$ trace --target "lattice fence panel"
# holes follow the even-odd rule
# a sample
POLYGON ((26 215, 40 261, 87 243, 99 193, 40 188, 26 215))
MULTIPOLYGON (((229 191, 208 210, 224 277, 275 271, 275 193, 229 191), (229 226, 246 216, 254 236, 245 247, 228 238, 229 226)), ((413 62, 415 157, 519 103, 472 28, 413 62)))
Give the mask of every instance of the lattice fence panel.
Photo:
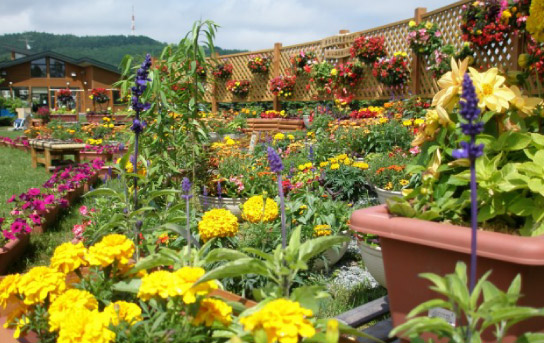
POLYGON ((247 66, 247 64, 251 57, 255 55, 272 58, 273 54, 273 50, 269 49, 270 50, 264 50, 225 56, 220 56, 218 60, 219 63, 226 61, 233 65, 233 73, 230 79, 235 80, 249 80, 251 84, 249 93, 247 97, 240 97, 234 96, 231 92, 226 89, 226 84, 228 80, 215 80, 216 94, 216 98, 218 102, 236 102, 259 101, 272 101, 273 97, 272 93, 268 89, 268 82, 271 77, 271 71, 267 74, 255 74, 251 72, 247 66))
MULTIPOLYGON (((401 21, 380 27, 358 32, 336 35, 317 41, 283 47, 280 51, 280 74, 285 74, 291 70, 290 57, 302 50, 307 51, 313 50, 317 54, 319 61, 326 60, 334 64, 347 61, 349 57, 349 50, 355 38, 361 35, 371 36, 384 36, 387 54, 390 58, 396 51, 403 51, 408 53, 412 69, 415 65, 417 70, 412 70, 411 82, 401 89, 387 87, 379 83, 372 75, 372 66, 366 66, 363 80, 354 91, 356 99, 380 99, 406 97, 411 95, 416 90, 419 96, 432 97, 438 89, 436 82, 428 68, 428 61, 430 57, 418 58, 411 52, 407 40, 408 24, 411 19, 401 21), (417 85, 412 84, 415 79, 419 80, 417 85)), ((499 44, 494 44, 484 49, 475 48, 475 58, 474 65, 486 69, 492 66, 496 66, 505 71, 515 69, 517 64, 517 57, 521 50, 517 36, 511 35, 507 40, 499 44)), ((437 23, 442 33, 444 44, 452 44, 458 49, 462 47, 463 42, 460 28, 462 7, 472 0, 463 0, 450 5, 422 15, 421 20, 437 23)), ((247 79, 253 81, 248 101, 273 101, 273 95, 268 90, 268 82, 271 76, 261 77, 252 76, 247 67, 247 61, 252 54, 263 53, 272 56, 274 50, 266 50, 262 52, 254 52, 225 56, 234 66, 234 79, 247 79)), ((294 94, 290 101, 302 101, 315 100, 317 93, 307 74, 303 73, 298 76, 294 94)), ((224 83, 219 83, 216 90, 216 98, 218 102, 234 102, 243 100, 234 98, 225 88, 224 83)), ((208 94, 207 99, 212 99, 208 94)))

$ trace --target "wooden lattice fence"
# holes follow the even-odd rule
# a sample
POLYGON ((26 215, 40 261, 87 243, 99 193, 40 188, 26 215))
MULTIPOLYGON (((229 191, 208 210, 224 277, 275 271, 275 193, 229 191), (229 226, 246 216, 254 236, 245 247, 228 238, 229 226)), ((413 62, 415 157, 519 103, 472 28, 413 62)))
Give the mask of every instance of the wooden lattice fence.
MULTIPOLYGON (((273 49, 221 56, 217 59, 225 59, 234 66, 232 79, 246 79, 251 81, 250 94, 244 98, 236 98, 226 89, 225 82, 218 81, 209 88, 206 98, 212 105, 212 110, 217 110, 217 102, 273 101, 277 108, 278 100, 269 90, 268 84, 271 78, 281 74, 290 69, 290 57, 302 50, 306 51, 313 50, 320 61, 325 60, 334 64, 347 61, 350 56, 350 48, 354 40, 361 35, 370 36, 385 36, 385 46, 389 57, 398 51, 408 52, 410 63, 411 81, 401 89, 392 89, 381 84, 372 76, 371 67, 365 67, 363 79, 354 91, 355 99, 380 99, 405 97, 415 94, 425 97, 432 97, 438 89, 436 82, 428 68, 427 60, 412 53, 407 41, 408 23, 413 19, 416 23, 430 21, 437 24, 443 35, 443 44, 453 44, 458 50, 463 44, 460 29, 462 6, 471 0, 463 0, 427 13, 425 8, 417 8, 414 12, 414 17, 379 27, 351 33, 342 29, 339 34, 316 41, 282 47, 281 43, 276 43, 273 49), (268 56, 272 58, 271 70, 268 75, 253 75, 246 65, 252 55, 268 56)), ((475 56, 474 65, 485 68, 496 66, 503 70, 512 70, 517 68, 517 59, 522 50, 522 45, 517 35, 512 34, 501 44, 492 45, 484 50, 475 48, 475 56)), ((300 75, 297 79, 294 95, 289 101, 303 101, 316 100, 318 94, 306 75, 300 75)))

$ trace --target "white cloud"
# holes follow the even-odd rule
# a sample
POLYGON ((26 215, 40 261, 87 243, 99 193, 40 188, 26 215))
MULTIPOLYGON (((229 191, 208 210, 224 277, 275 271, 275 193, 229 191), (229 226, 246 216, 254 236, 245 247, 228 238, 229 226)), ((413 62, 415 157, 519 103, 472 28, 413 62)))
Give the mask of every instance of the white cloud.
POLYGON ((353 32, 366 29, 411 17, 416 7, 426 7, 430 10, 449 4, 452 0, 345 0, 334 3, 329 0, 156 0, 151 2, 142 0, 127 1, 115 0, 73 0, 69 2, 61 2, 50 0, 33 1, 27 0, 3 0, 0 4, 0 33, 10 33, 26 31, 37 31, 83 35, 130 34, 131 7, 134 3, 136 18, 136 34, 146 35, 160 41, 172 43, 178 42, 190 28, 194 20, 202 19, 212 19, 221 26, 217 35, 216 44, 221 47, 256 50, 272 48, 275 41, 287 45, 320 39, 337 33, 341 29, 347 29, 353 32))

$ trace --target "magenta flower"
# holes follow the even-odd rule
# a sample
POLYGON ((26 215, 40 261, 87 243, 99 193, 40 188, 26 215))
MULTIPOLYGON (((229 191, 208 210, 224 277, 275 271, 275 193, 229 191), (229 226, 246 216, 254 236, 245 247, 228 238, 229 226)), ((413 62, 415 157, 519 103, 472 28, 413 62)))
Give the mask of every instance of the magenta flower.
POLYGON ((11 202, 15 201, 16 197, 16 195, 12 195, 7 201, 7 203, 13 203, 11 202))
POLYGON ((32 196, 36 196, 40 195, 41 192, 39 188, 30 188, 27 193, 32 196))
POLYGON ((55 196, 53 195, 49 195, 45 196, 43 201, 44 201, 45 204, 53 204, 54 200, 55 200, 55 196))
POLYGON ((44 201, 40 200, 34 200, 32 203, 32 207, 37 211, 45 211, 46 208, 45 205, 44 201))
POLYGON ((41 219, 40 215, 39 215, 35 213, 31 214, 30 213, 29 217, 34 224, 41 225, 41 219))
POLYGON ((80 214, 84 216, 87 216, 89 214, 88 209, 86 206, 81 206, 79 209, 80 214))

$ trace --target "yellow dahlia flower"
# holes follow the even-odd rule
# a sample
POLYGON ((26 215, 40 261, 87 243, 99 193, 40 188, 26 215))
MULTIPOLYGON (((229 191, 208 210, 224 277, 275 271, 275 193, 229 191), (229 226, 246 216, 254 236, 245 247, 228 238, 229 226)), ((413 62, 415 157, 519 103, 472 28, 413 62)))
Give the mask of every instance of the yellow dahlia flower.
POLYGON ((18 286, 18 291, 24 298, 24 303, 27 305, 31 305, 43 303, 46 298, 50 295, 50 300, 54 300, 55 297, 63 292, 66 288, 65 279, 65 274, 59 272, 52 268, 41 266, 32 268, 28 273, 21 276, 18 286))
POLYGON ((104 308, 104 313, 110 320, 111 324, 115 326, 119 325, 119 321, 124 321, 132 325, 137 322, 142 320, 141 316, 142 312, 141 308, 136 304, 124 301, 117 301, 111 304, 104 308))
POLYGON ((49 308, 49 331, 51 332, 59 330, 61 325, 65 320, 67 316, 71 316, 73 311, 80 308, 84 308, 92 311, 98 309, 98 303, 93 294, 89 293, 88 291, 76 289, 70 289, 60 295, 54 300, 49 308))
POLYGON ((128 264, 131 257, 133 256, 135 249, 134 243, 124 235, 118 234, 111 234, 102 238, 102 240, 89 248, 87 259, 89 261, 90 265, 106 267, 114 263, 114 261, 121 265, 128 264))
POLYGON ((60 327, 57 343, 109 343, 115 341, 116 334, 108 329, 109 322, 107 317, 102 313, 95 310, 91 311, 85 308, 75 308, 71 313, 71 315, 66 316, 60 327))
POLYGON ((75 244, 68 242, 60 245, 56 248, 51 259, 50 267, 54 269, 65 274, 66 274, 75 270, 81 266, 88 265, 85 257, 87 250, 84 246, 82 242, 75 244))
POLYGON ((278 217, 279 213, 278 209, 278 205, 273 199, 269 198, 266 199, 266 206, 264 202, 263 196, 258 195, 250 198, 243 204, 242 218, 247 221, 253 223, 265 222, 270 222, 274 220, 278 217))
POLYGON ((199 309, 192 323, 192 324, 196 326, 204 323, 205 326, 211 327, 216 320, 226 326, 230 324, 232 320, 232 307, 226 303, 218 299, 207 298, 202 300, 199 306, 199 309))
POLYGON ((313 311, 301 307, 299 303, 286 299, 278 299, 268 303, 260 310, 248 316, 240 318, 240 323, 244 326, 244 330, 249 331, 265 330, 269 343, 277 342, 284 343, 297 343, 299 340, 299 336, 307 338, 315 335, 315 329, 307 318, 313 315, 313 311))
POLYGON ((504 110, 509 108, 509 101, 513 99, 515 95, 508 87, 504 86, 505 78, 502 76, 498 75, 498 68, 492 68, 480 74, 475 68, 469 68, 472 80, 474 84, 479 101, 479 107, 483 109, 487 108, 492 111, 501 112, 504 110))
POLYGON ((219 237, 233 237, 238 231, 238 219, 229 211, 225 209, 213 209, 204 213, 201 221, 198 224, 198 228, 201 239, 205 242, 212 238, 219 237))
POLYGON ((453 57, 451 60, 451 68, 452 70, 443 75, 437 82, 441 90, 437 92, 433 98, 432 106, 441 106, 447 109, 451 110, 454 105, 458 103, 460 92, 461 94, 463 77, 466 72, 468 67, 469 59, 467 58, 461 62, 457 63, 453 57))

